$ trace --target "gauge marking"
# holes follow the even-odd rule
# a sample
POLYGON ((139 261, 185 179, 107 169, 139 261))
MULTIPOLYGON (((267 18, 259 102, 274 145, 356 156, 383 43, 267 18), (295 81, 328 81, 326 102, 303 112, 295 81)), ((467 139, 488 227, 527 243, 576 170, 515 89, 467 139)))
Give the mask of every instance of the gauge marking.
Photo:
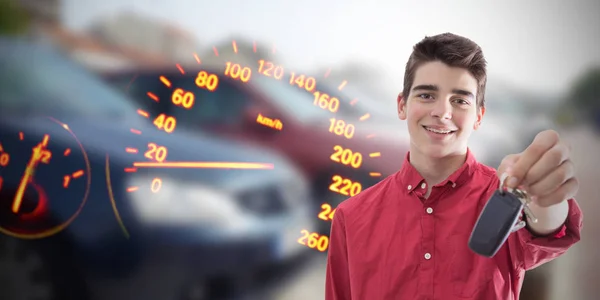
POLYGON ((177 67, 181 74, 185 75, 185 71, 184 70, 181 66, 180 64, 176 64, 176 68, 177 67))
POLYGON ((274 168, 273 164, 269 163, 258 163, 236 162, 193 162, 191 161, 187 162, 181 161, 183 162, 134 162, 132 166, 139 168, 198 168, 203 169, 207 168, 216 169, 272 169, 274 168))
POLYGON ((370 118, 370 113, 367 113, 365 114, 359 118, 360 121, 364 121, 370 118))
POLYGON ((3 179, 1 176, 0 178, 0 190, 2 190, 3 183, 3 179))
POLYGON ((347 82, 346 80, 343 80, 341 84, 338 86, 338 90, 341 91, 342 91, 342 89, 346 86, 347 82))
POLYGON ((13 201, 12 210, 15 214, 18 213, 21 206, 24 194, 26 188, 30 183, 35 172, 35 170, 42 158, 42 151, 45 149, 44 142, 42 142, 34 147, 31 156, 21 180, 13 201))
POLYGON ((374 153, 370 153, 369 156, 373 158, 376 157, 380 157, 381 155, 381 153, 379 152, 372 152, 374 153))
POLYGON ((232 43, 233 50, 236 55, 238 52, 237 44, 235 40, 233 40, 232 43))
POLYGON ((280 65, 275 65, 274 63, 260 59, 258 62, 259 63, 258 72, 259 73, 263 75, 268 77, 272 77, 278 80, 282 79, 284 75, 284 68, 280 65), (271 73, 272 69, 274 71, 271 73))
POLYGON ((70 175, 65 175, 63 178, 63 187, 67 189, 71 178, 76 179, 84 175, 84 171, 83 170, 79 170, 70 175))
POLYGON ((260 113, 259 113, 256 121, 257 123, 273 129, 281 131, 283 126, 281 120, 277 119, 272 119, 264 116, 260 113))
POLYGON ((159 102, 159 98, 153 93, 151 92, 147 92, 147 96, 149 97, 156 102, 159 102))
POLYGON ((218 51, 216 47, 217 46, 213 46, 213 51, 216 57, 217 56, 218 58, 219 55, 218 51))
POLYGON ((123 171, 130 173, 137 172, 137 168, 132 167, 128 167, 123 169, 125 170, 123 171))
POLYGON ((368 139, 370 139, 376 136, 375 134, 370 134, 365 137, 368 139))
POLYGON ((140 115, 146 118, 149 118, 149 113, 143 110, 139 109, 138 108, 137 113, 140 115))
POLYGON ((371 172, 368 174, 372 177, 380 177, 382 174, 378 172, 371 172))
POLYGON ((253 52, 256 53, 257 51, 256 43, 257 42, 253 41, 253 52))
POLYGON ((5 167, 9 164, 10 160, 10 155, 7 153, 4 152, 0 144, 0 167, 5 167))
POLYGON ((171 88, 172 87, 172 83, 164 76, 161 75, 159 78, 162 83, 169 88, 171 88))
POLYGON ((112 188, 110 177, 110 169, 109 158, 108 154, 106 155, 105 174, 109 198, 115 217, 123 232, 126 238, 129 239, 130 236, 127 230, 122 221, 120 214, 117 209, 112 188))
POLYGON ((141 135, 141 131, 136 129, 132 129, 134 128, 130 129, 130 132, 136 134, 141 135))
POLYGON ((324 78, 326 78, 330 75, 331 69, 332 68, 328 68, 325 74, 324 73, 324 78))
POLYGON ((24 139, 24 135, 23 132, 19 132, 19 139, 22 141, 24 139))
POLYGON ((65 152, 64 150, 63 156, 69 156, 70 152, 71 154, 71 150, 72 149, 69 148, 65 149, 65 152))
POLYGON ((350 103, 351 106, 354 106, 358 101, 358 99, 354 98, 356 99, 353 99, 350 103))
POLYGON ((338 144, 333 147, 334 152, 331 154, 330 159, 335 162, 343 165, 350 166, 353 168, 358 169, 361 167, 363 160, 363 155, 359 152, 355 152, 348 148, 344 148, 338 144))
POLYGON ((313 93, 314 97, 313 105, 318 106, 322 109, 327 110, 333 113, 337 112, 341 103, 337 97, 332 97, 328 94, 319 92, 320 91, 317 91, 313 93))
POLYGON ((138 153, 138 149, 136 148, 129 147, 125 148, 126 152, 129 153, 136 154, 138 153))
POLYGON ((201 64, 201 61, 198 55, 196 54, 198 53, 194 53, 193 55, 198 64, 201 64))
POLYGON ((134 192, 140 189, 138 188, 140 187, 134 186, 130 187, 128 187, 127 190, 127 192, 134 192))

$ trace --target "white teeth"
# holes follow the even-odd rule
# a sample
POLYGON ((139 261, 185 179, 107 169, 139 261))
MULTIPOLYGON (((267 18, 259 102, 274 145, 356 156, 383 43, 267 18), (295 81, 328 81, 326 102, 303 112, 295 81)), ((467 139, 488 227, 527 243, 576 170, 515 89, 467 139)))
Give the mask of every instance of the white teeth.
POLYGON ((452 132, 454 131, 449 131, 439 130, 427 127, 424 128, 427 130, 435 133, 442 134, 447 134, 452 132))

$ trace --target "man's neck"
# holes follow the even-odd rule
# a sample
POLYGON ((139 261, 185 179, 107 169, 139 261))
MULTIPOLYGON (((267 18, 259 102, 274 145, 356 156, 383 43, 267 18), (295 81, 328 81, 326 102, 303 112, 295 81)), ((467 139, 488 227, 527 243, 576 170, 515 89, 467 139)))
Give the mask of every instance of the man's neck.
POLYGON ((426 181, 429 187, 439 184, 445 180, 463 165, 466 160, 466 150, 461 154, 455 154, 440 158, 432 158, 423 154, 417 150, 411 149, 409 155, 410 163, 426 181))

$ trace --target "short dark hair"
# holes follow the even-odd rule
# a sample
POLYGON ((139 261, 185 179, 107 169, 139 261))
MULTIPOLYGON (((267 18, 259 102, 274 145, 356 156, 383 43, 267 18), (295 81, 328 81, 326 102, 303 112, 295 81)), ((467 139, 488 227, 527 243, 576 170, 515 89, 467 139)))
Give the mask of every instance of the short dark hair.
POLYGON ((404 79, 403 96, 407 98, 414 82, 415 73, 418 68, 425 63, 435 61, 439 61, 449 66, 467 69, 477 81, 478 85, 476 97, 477 107, 484 107, 485 101, 485 90, 487 78, 486 67, 487 63, 484 57, 482 50, 478 44, 467 38, 451 33, 445 33, 433 36, 427 36, 415 45, 406 65, 404 79))

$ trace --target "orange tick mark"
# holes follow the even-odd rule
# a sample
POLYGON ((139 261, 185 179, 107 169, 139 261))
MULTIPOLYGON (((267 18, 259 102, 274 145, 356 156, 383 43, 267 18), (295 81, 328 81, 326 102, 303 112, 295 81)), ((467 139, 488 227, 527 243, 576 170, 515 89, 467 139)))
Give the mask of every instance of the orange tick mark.
POLYGON ((139 109, 137 111, 138 114, 147 118, 149 117, 149 115, 146 111, 139 109))
POLYGON ((326 78, 330 75, 331 69, 329 68, 326 72, 324 76, 324 78, 326 78))
POLYGON ((358 101, 358 99, 353 99, 350 103, 350 105, 354 106, 358 101))
POLYGON ((67 156, 71 153, 71 149, 69 148, 68 148, 64 151, 63 155, 66 156, 67 156))
POLYGON ((236 53, 237 55, 238 51, 237 44, 235 40, 233 40, 232 42, 232 46, 235 54, 236 53))
POLYGON ((369 156, 372 157, 380 157, 381 155, 381 153, 379 152, 373 152, 375 153, 370 153, 369 156))
POLYGON ((180 72, 181 74, 185 74, 185 72, 183 68, 182 68, 180 64, 176 64, 176 66, 180 72))
POLYGON ((164 76, 160 76, 159 78, 162 83, 166 86, 170 88, 171 88, 172 85, 170 81, 164 76))
POLYGON ((19 139, 22 140, 24 139, 24 135, 23 132, 19 132, 19 139))
POLYGON ((69 175, 65 175, 63 178, 63 186, 64 188, 68 188, 70 181, 70 177, 69 175))
POLYGON ((140 188, 136 186, 131 186, 133 187, 128 187, 127 190, 127 192, 134 192, 138 190, 140 188))
POLYGON ((371 177, 380 177, 381 175, 381 173, 377 172, 371 172, 369 173, 371 177))
POLYGON ((253 41, 253 52, 256 53, 257 52, 257 48, 256 43, 257 42, 253 41))
POLYGON ((138 149, 136 148, 127 147, 126 150, 127 153, 138 153, 138 149))
POLYGON ((338 87, 338 91, 339 89, 340 91, 344 88, 347 83, 347 81, 345 80, 343 81, 342 82, 338 87))
POLYGON ((137 168, 133 167, 127 167, 129 168, 125 168, 124 171, 128 173, 132 173, 137 171, 137 168))
POLYGON ((194 55, 194 57, 198 64, 201 64, 201 61, 199 57, 196 53, 192 54, 194 55))
POLYGON ((141 131, 139 130, 134 129, 130 129, 130 130, 132 133, 140 135, 141 133, 141 131))
POLYGON ((362 121, 366 120, 370 118, 370 114, 368 113, 364 114, 366 115, 361 116, 359 120, 362 121))
POLYGON ((213 47, 213 51, 216 57, 217 56, 218 58, 219 54, 217 49, 214 45, 213 47))
POLYGON ((84 172, 83 170, 79 170, 75 172, 72 175, 73 178, 75 179, 80 177, 83 176, 84 172))
POLYGON ((369 136, 368 134, 366 138, 369 139, 375 137, 375 134, 369 134, 369 136))
POLYGON ((151 92, 147 92, 147 96, 149 97, 156 102, 159 102, 159 98, 154 94, 151 92))

